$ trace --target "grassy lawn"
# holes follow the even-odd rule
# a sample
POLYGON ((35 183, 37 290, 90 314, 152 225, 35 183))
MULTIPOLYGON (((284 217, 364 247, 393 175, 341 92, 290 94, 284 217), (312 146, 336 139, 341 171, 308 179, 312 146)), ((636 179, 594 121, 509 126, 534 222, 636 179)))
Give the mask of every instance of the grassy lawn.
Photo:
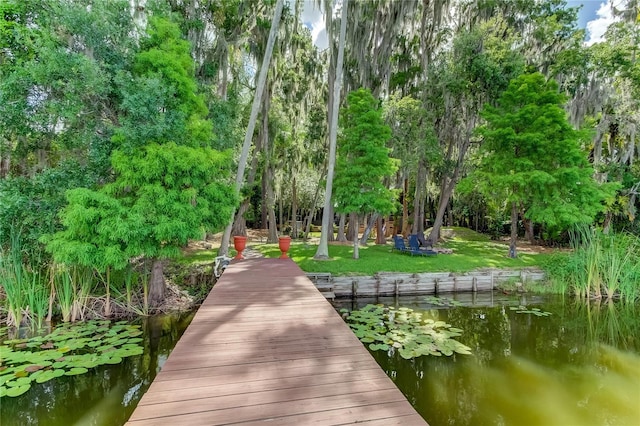
MULTIPOLYGON (((292 241, 289 256, 306 272, 328 272, 334 275, 372 275, 379 272, 402 272, 409 273, 445 271, 450 272, 464 272, 484 268, 519 268, 540 266, 553 254, 549 253, 537 253, 529 247, 520 251, 517 259, 507 258, 508 246, 504 243, 490 240, 489 237, 464 228, 447 228, 444 241, 438 246, 453 249, 453 254, 440 254, 436 256, 413 256, 392 250, 393 244, 390 240, 386 245, 376 245, 371 240, 367 246, 360 246, 360 259, 356 260, 352 259, 353 249, 351 244, 329 244, 330 260, 319 261, 313 259, 317 248, 316 244, 305 243, 301 241, 292 241)), ((210 249, 202 250, 191 250, 176 262, 182 265, 213 261, 217 253, 217 245, 210 249)), ((251 240, 247 245, 268 257, 279 257, 280 251, 277 244, 267 244, 251 240)), ((235 255, 235 251, 231 247, 230 255, 235 255)))
MULTIPOLYGON (((375 245, 372 241, 366 246, 360 246, 360 259, 356 260, 352 258, 353 250, 351 245, 330 244, 329 249, 330 260, 323 261, 313 260, 317 245, 293 241, 289 253, 290 257, 306 272, 329 272, 335 275, 372 275, 378 272, 402 272, 409 273, 447 271, 454 272, 464 272, 482 268, 519 268, 539 266, 551 255, 521 252, 516 260, 507 257, 508 247, 503 243, 492 241, 486 236, 461 228, 452 228, 451 236, 439 246, 452 249, 453 254, 440 254, 436 256, 413 256, 392 250, 393 245, 391 241, 384 245, 375 245)), ((260 251, 267 257, 277 257, 280 253, 277 244, 252 244, 253 248, 260 251)))

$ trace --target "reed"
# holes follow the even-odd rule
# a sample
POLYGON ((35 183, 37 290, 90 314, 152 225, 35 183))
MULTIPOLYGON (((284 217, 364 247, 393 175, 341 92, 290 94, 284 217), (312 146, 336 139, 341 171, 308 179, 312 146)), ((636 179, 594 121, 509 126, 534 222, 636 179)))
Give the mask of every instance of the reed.
POLYGON ((617 233, 605 234, 598 230, 586 228, 582 228, 575 231, 572 238, 573 253, 567 263, 567 274, 576 295, 582 298, 619 298, 629 301, 633 301, 640 296, 640 239, 636 236, 626 233, 617 233))
POLYGON ((26 315, 29 320, 29 324, 32 329, 42 329, 44 320, 47 314, 48 303, 50 295, 47 287, 42 278, 42 274, 37 271, 32 271, 28 274, 30 278, 26 281, 27 285, 25 289, 25 298, 26 306, 25 311, 26 315))
POLYGON ((88 306, 91 293, 96 283, 96 279, 91 268, 78 266, 73 266, 71 269, 71 275, 75 290, 75 299, 74 297, 71 313, 71 322, 80 321, 84 320, 88 306))
POLYGON ((71 276, 69 269, 63 265, 54 265, 52 268, 53 277, 57 303, 62 317, 62 322, 67 322, 71 321, 71 317, 76 294, 76 285, 71 276))
POLYGON ((23 318, 23 313, 26 307, 26 294, 25 289, 27 285, 27 271, 22 261, 22 249, 19 231, 11 227, 10 234, 10 246, 8 250, 2 250, 0 247, 0 281, 4 289, 5 295, 5 307, 7 311, 7 325, 18 327, 21 325, 23 318))

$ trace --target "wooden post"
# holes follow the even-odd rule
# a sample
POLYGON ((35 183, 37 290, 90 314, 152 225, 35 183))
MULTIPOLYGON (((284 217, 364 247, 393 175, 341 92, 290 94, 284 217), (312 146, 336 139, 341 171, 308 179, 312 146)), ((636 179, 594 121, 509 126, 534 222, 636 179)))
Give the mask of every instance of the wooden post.
POLYGON ((399 284, 398 279, 395 279, 394 282, 394 292, 396 299, 399 295, 399 284))
POLYGON ((477 292, 477 278, 475 275, 472 280, 472 290, 474 293, 477 292))
POLYGON ((352 298, 357 298, 357 282, 358 281, 354 280, 352 282, 352 298))
POLYGON ((434 283, 434 293, 437 297, 438 294, 439 288, 439 279, 437 278, 435 278, 434 283))

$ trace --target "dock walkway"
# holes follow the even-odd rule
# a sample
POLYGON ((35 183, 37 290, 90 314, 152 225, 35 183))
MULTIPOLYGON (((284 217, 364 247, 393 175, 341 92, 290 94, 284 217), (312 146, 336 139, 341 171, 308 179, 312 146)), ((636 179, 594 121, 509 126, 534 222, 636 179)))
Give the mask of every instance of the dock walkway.
POLYGON ((224 425, 231 424, 254 425, 338 425, 358 423, 369 425, 427 425, 336 312, 293 261, 286 259, 249 259, 234 262, 228 267, 203 304, 127 423, 131 426, 154 425, 224 425))

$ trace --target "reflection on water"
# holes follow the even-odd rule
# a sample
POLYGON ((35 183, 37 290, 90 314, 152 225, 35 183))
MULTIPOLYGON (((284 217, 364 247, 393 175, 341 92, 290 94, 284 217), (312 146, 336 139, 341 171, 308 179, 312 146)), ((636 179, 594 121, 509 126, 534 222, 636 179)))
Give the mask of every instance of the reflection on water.
POLYGON ((193 317, 193 313, 178 315, 160 315, 144 319, 142 325, 145 351, 143 355, 125 358, 120 365, 107 365, 92 369, 88 373, 76 376, 65 376, 40 384, 33 383, 31 389, 21 396, 16 398, 3 397, 0 401, 0 425, 5 426, 49 425, 54 426, 86 425, 99 426, 120 426, 124 424, 133 411, 137 404, 193 317))
MULTIPOLYGON (((465 330, 458 340, 473 349, 473 356, 456 355, 450 358, 422 357, 410 361, 378 351, 372 354, 431 426, 450 425, 556 425, 560 426, 607 425, 640 425, 640 321, 636 320, 639 312, 636 306, 610 303, 592 304, 554 297, 514 298, 494 294, 450 296, 463 301, 469 306, 450 309, 435 309, 424 303, 424 298, 378 299, 380 303, 426 309, 434 319, 440 319, 465 330), (521 305, 534 306, 552 313, 548 318, 516 313, 508 307, 521 305)), ((358 307, 372 301, 358 301, 358 307)))

